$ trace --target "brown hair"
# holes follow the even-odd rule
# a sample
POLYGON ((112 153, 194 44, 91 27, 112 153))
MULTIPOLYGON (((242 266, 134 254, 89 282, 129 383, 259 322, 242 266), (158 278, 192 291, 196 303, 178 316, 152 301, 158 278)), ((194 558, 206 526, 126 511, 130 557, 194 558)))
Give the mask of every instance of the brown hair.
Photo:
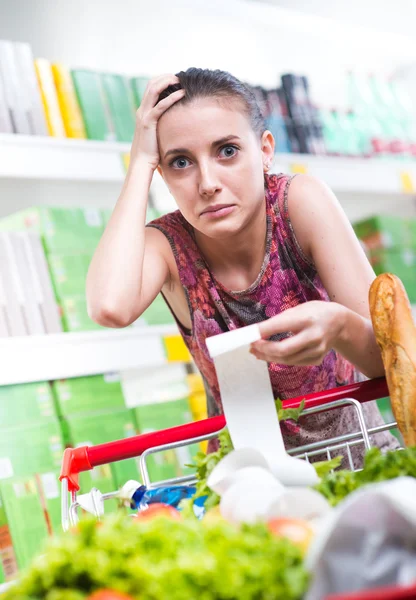
POLYGON ((174 92, 180 89, 185 89, 185 97, 177 102, 187 104, 196 98, 213 97, 219 97, 239 100, 242 104, 253 129, 260 137, 266 129, 265 122, 252 90, 238 79, 226 71, 203 69, 193 67, 175 74, 179 79, 180 83, 168 86, 160 95, 158 101, 162 100, 174 92))

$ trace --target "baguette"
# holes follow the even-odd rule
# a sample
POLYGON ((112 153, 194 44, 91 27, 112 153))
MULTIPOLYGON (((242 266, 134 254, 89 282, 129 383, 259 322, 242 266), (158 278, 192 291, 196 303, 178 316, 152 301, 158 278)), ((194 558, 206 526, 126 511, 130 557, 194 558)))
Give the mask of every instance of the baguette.
POLYGON ((376 340, 381 350, 391 402, 393 413, 406 446, 416 446, 416 328, 407 294, 401 281, 396 275, 385 273, 378 276, 373 282, 370 288, 369 295, 370 312, 376 340))

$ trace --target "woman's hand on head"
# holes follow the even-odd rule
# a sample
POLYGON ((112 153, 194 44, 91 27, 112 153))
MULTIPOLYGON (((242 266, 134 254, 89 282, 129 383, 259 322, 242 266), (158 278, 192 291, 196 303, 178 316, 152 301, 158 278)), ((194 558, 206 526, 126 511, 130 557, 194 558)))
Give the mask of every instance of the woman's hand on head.
POLYGON ((174 104, 185 96, 185 91, 182 89, 174 92, 159 102, 158 103, 159 94, 170 85, 178 84, 179 80, 174 74, 165 74, 152 79, 148 83, 141 104, 136 113, 136 125, 131 154, 131 161, 136 160, 144 161, 155 171, 160 161, 159 151, 157 141, 157 123, 162 114, 174 104))
POLYGON ((311 301, 286 310, 282 313, 259 324, 260 333, 263 339, 251 345, 251 353, 257 358, 266 362, 287 365, 299 366, 320 365, 328 352, 335 346, 345 324, 345 313, 347 309, 338 303, 319 301, 311 301), (274 334, 291 332, 292 336, 280 341, 266 341, 274 334))

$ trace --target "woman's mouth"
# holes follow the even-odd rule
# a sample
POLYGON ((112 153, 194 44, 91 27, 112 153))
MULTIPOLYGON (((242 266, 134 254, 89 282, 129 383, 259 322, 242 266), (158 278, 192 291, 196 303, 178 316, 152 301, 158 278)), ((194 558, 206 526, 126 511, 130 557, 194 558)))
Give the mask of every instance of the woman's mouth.
POLYGON ((217 204, 219 205, 214 205, 205 209, 200 215, 209 218, 218 218, 226 216, 231 213, 234 209, 236 205, 231 205, 217 204))

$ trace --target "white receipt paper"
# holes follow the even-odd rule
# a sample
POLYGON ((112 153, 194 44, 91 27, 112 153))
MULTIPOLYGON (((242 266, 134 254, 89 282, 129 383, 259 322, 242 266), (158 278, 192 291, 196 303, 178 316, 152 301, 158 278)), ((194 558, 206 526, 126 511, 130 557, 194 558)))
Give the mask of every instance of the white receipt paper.
POLYGON ((225 418, 235 450, 250 448, 257 450, 265 457, 273 474, 285 485, 314 485, 318 480, 315 470, 307 461, 293 458, 286 453, 278 419, 267 363, 254 357, 249 351, 250 344, 261 339, 259 327, 255 324, 211 337, 206 339, 206 344, 215 365, 225 418))

